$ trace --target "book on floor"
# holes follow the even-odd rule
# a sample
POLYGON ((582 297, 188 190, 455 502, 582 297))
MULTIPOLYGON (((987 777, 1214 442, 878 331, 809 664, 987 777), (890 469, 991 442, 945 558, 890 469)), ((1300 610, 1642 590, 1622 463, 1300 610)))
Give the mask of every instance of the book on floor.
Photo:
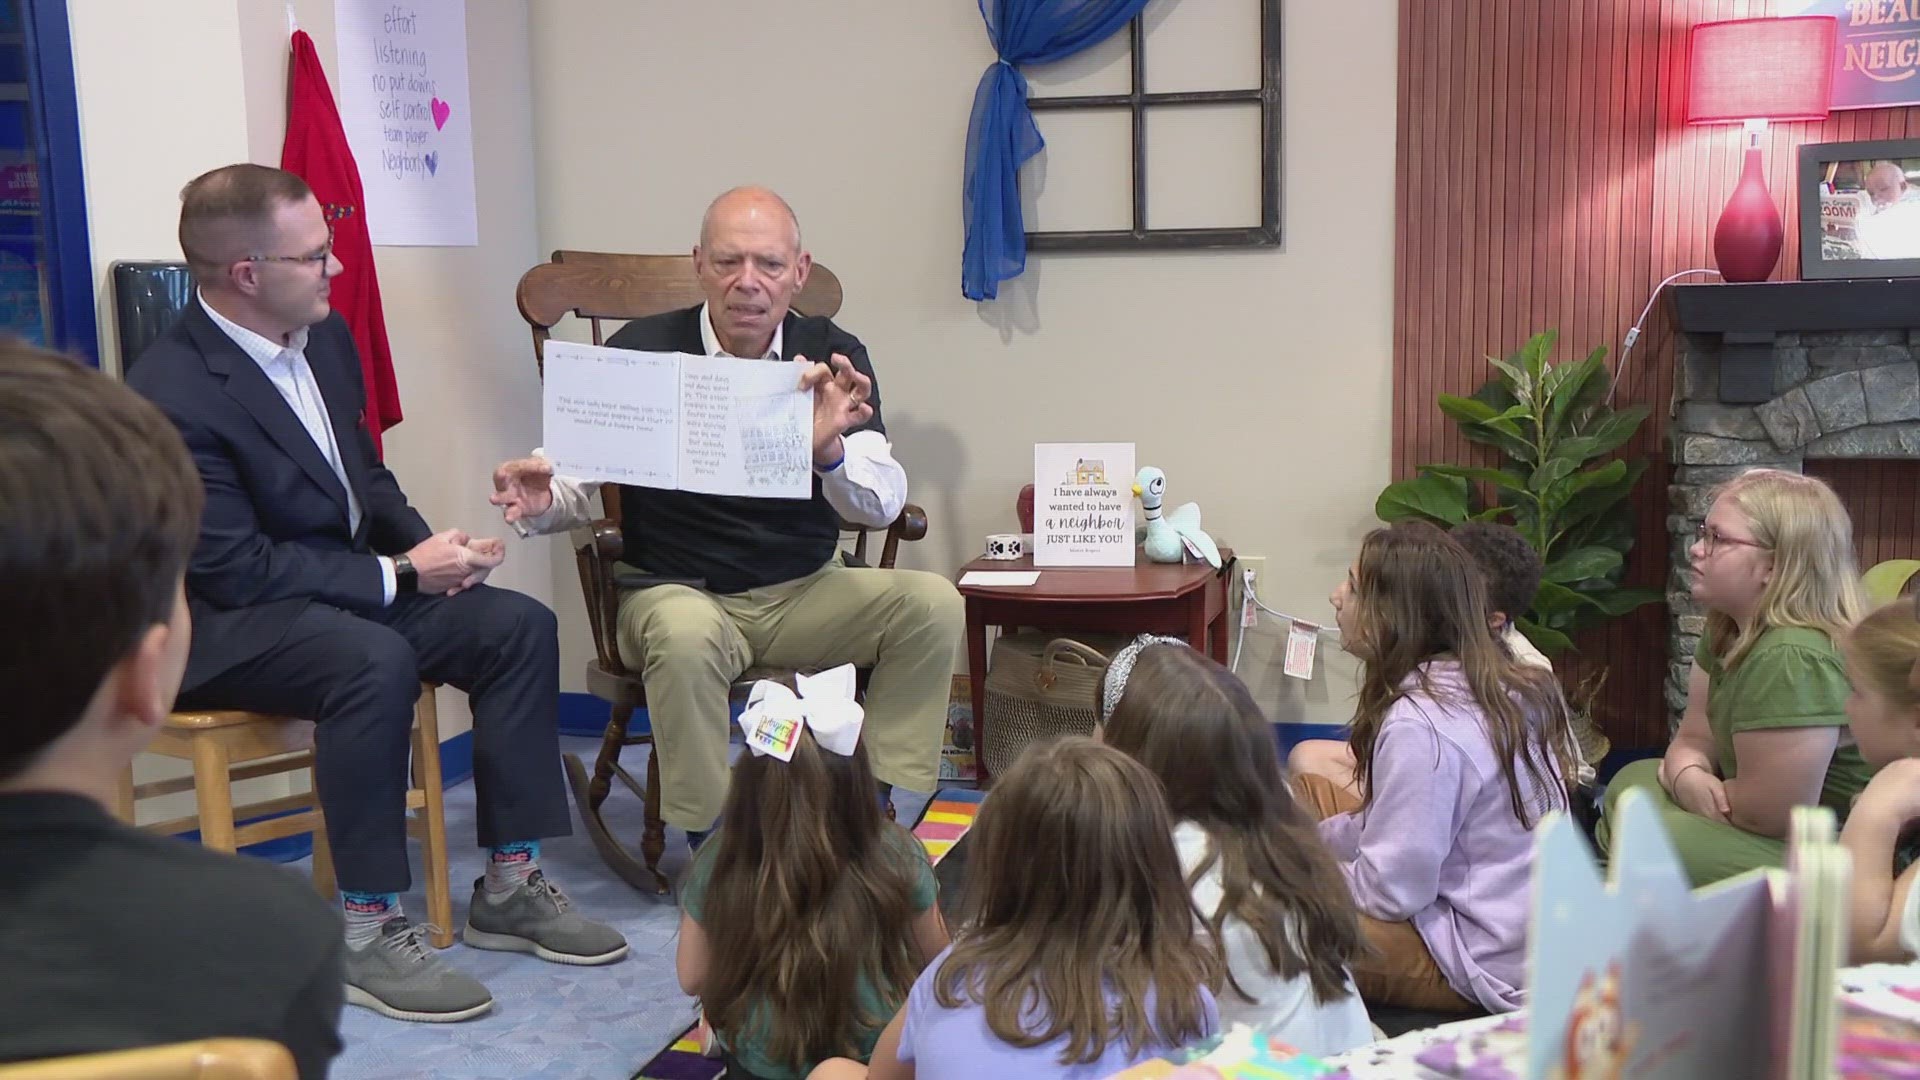
POLYGON ((1577 823, 1560 814, 1543 823, 1537 841, 1526 1032, 1525 1076, 1687 1078, 1714 1075, 1796 1080, 1825 1080, 1834 1059, 1836 971, 1844 959, 1850 857, 1836 842, 1833 813, 1822 807, 1797 807, 1792 813, 1786 870, 1757 870, 1693 891, 1651 800, 1631 790, 1613 806, 1615 843, 1609 873, 1602 874, 1577 823))

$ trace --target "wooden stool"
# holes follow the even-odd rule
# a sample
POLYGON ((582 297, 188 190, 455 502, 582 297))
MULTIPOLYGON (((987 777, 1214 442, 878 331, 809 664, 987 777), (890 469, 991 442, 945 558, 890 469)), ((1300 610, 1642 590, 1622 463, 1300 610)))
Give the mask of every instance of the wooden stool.
POLYGON ((289 1051, 277 1043, 258 1039, 218 1038, 186 1043, 52 1059, 13 1065, 0 1065, 0 1080, 296 1080, 296 1065, 289 1051))
MULTIPOLYGON (((173 713, 146 751, 193 764, 192 775, 134 785, 131 767, 123 774, 117 809, 122 820, 134 824, 134 806, 140 799, 194 789, 197 813, 145 826, 150 831, 171 836, 199 828, 202 845, 230 853, 245 845, 309 833, 313 836, 313 878, 316 889, 326 898, 336 895, 336 883, 321 811, 312 791, 236 806, 232 797, 232 782, 313 768, 313 722, 237 710, 173 713), (275 814, 281 815, 236 826, 236 820, 275 814)), ((435 929, 429 936, 437 949, 452 945, 452 914, 436 704, 433 685, 423 683, 412 731, 411 786, 407 792, 408 832, 422 841, 428 921, 435 929)))

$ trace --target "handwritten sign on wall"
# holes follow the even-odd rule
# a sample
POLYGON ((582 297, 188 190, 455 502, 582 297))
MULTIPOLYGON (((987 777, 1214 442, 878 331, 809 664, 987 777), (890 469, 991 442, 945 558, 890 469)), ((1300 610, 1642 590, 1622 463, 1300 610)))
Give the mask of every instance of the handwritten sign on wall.
POLYGON ((477 244, 471 105, 469 94, 464 0, 337 0, 335 7, 342 121, 363 181, 370 241, 377 246, 469 246, 477 244))

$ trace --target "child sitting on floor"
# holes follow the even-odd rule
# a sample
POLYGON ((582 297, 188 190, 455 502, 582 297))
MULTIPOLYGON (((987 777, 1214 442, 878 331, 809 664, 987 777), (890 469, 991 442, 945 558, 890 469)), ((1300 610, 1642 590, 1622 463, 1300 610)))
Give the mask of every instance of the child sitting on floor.
POLYGON ((1489 627, 1497 640, 1521 662, 1552 671, 1552 662, 1539 651, 1518 627, 1518 619, 1530 609, 1543 574, 1543 564, 1537 550, 1515 528, 1495 522, 1469 521, 1454 527, 1448 534, 1468 552, 1483 573, 1487 596, 1489 627))
MULTIPOLYGON (((1518 661, 1553 672, 1553 664, 1520 629, 1517 621, 1531 608, 1545 571, 1539 551, 1516 528, 1493 521, 1468 521, 1452 528, 1449 534, 1469 553, 1484 575, 1489 608, 1488 621, 1494 636, 1518 661)), ((1570 787, 1578 788, 1593 784, 1597 773, 1582 754, 1578 734, 1570 731, 1567 759, 1573 764, 1567 778, 1570 787)))
POLYGON ((1218 995, 1222 1024, 1245 1023, 1307 1054, 1335 1055, 1373 1040, 1370 1022, 1348 968, 1366 949, 1345 880, 1310 818, 1287 790, 1271 726, 1237 676, 1177 639, 1144 636, 1118 653, 1097 693, 1102 741, 1141 762, 1162 781, 1175 826, 1176 847, 1208 941, 1220 952, 1227 980, 1218 995))
POLYGON ((937 885, 923 847, 905 828, 887 820, 875 795, 876 787, 860 737, 863 715, 853 698, 854 671, 848 666, 801 681, 801 695, 774 681, 756 683, 740 721, 748 743, 735 765, 720 828, 698 850, 681 886, 682 917, 676 963, 681 988, 697 998, 728 1063, 728 1077, 795 1080, 832 1056, 865 1059, 923 967, 949 941, 936 902, 937 885))
MULTIPOLYGON (((1519 629, 1518 618, 1530 608, 1544 572, 1538 551, 1514 528, 1497 522, 1469 521, 1453 527, 1448 534, 1464 548, 1482 572, 1488 604, 1488 625, 1496 640, 1519 662, 1553 672, 1553 664, 1519 629)), ((1296 772, 1310 772, 1349 782, 1355 762, 1348 744, 1327 740, 1310 740, 1296 745, 1289 763, 1296 772)), ((1574 764, 1567 778, 1570 787, 1582 787, 1594 781, 1594 769, 1581 757, 1578 735, 1570 735, 1568 758, 1574 764)))
POLYGON ((1719 488, 1690 548, 1692 599, 1707 611, 1706 624, 1693 656, 1683 718, 1661 759, 1631 762, 1610 780, 1596 838, 1604 851, 1611 846, 1612 812, 1626 791, 1639 787, 1652 801, 1695 888, 1757 868, 1784 866, 1792 809, 1822 803, 1842 817, 1873 775, 1847 731, 1846 703, 1851 691, 1838 643, 1864 612, 1850 515, 1832 487, 1815 477, 1773 469, 1751 469, 1719 488))
POLYGON ((869 1069, 847 1061, 828 1062, 814 1073, 815 1080, 869 1076, 877 1080, 1095 1080, 1215 1034, 1219 1020, 1210 987, 1218 971, 1213 951, 1195 933, 1196 921, 1173 842, 1173 826, 1156 779, 1136 761, 1085 736, 1031 746, 996 782, 971 833, 965 922, 948 951, 927 966, 877 1046, 869 1069))
POLYGON ((1496 642, 1488 626, 1483 575, 1462 546, 1431 523, 1406 521, 1372 532, 1332 598, 1344 647, 1362 660, 1362 684, 1349 742, 1354 766, 1347 775, 1295 774, 1295 792, 1321 819, 1320 832, 1339 861, 1376 955, 1354 964, 1355 980, 1367 1002, 1439 1010, 1515 1010, 1523 1001, 1534 826, 1551 810, 1565 810, 1569 712, 1560 688, 1548 671, 1520 662, 1496 642))
POLYGON ((1920 816, 1920 694, 1914 680, 1920 660, 1920 623, 1911 597, 1899 599, 1866 615, 1843 639, 1842 652, 1852 689, 1845 706, 1851 732, 1867 765, 1879 770, 1855 802, 1840 839, 1853 859, 1850 937, 1853 963, 1905 962, 1920 952, 1920 891, 1914 887, 1920 864, 1910 866, 1895 879, 1896 852, 1902 831, 1920 816))

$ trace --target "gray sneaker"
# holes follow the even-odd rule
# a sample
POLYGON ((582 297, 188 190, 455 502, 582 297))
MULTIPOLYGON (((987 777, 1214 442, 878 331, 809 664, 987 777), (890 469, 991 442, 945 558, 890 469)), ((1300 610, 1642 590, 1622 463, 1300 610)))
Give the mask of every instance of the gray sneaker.
POLYGON ((447 965, 420 939, 425 926, 411 925, 403 915, 385 922, 379 938, 362 949, 346 949, 346 1003, 365 1007, 395 1019, 420 1022, 455 1022, 475 1017, 491 1009, 495 1001, 485 985, 447 965))
POLYGON ((609 926, 586 920, 573 910, 564 894, 536 869, 522 885, 500 900, 486 894, 483 878, 476 880, 463 938, 468 947, 504 951, 528 952, 542 959, 562 964, 587 966, 611 963, 625 957, 629 948, 624 938, 609 926))

